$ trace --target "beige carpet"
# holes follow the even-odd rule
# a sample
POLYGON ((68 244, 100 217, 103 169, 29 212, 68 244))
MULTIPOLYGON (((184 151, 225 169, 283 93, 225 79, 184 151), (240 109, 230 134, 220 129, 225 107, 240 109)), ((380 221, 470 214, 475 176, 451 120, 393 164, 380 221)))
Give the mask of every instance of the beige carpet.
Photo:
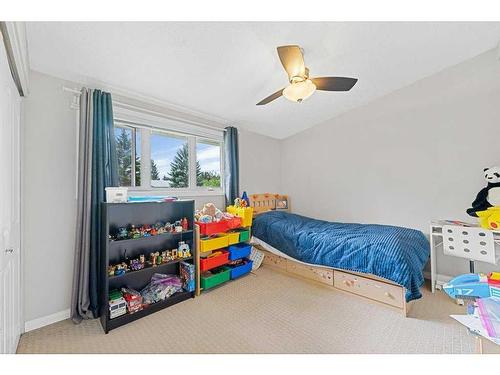
MULTIPOLYGON (((464 308, 456 305, 442 291, 432 295, 428 290, 424 290, 424 297, 412 305, 408 319, 395 310, 356 297, 305 281, 263 267, 255 273, 204 294, 198 298, 189 300, 115 330, 105 336, 98 321, 87 321, 77 326, 67 320, 24 334, 21 338, 18 349, 18 353, 474 353, 476 340, 468 334, 466 329, 448 316, 452 313, 463 313, 464 308)), ((489 350, 500 352, 497 347, 488 346, 489 350)))

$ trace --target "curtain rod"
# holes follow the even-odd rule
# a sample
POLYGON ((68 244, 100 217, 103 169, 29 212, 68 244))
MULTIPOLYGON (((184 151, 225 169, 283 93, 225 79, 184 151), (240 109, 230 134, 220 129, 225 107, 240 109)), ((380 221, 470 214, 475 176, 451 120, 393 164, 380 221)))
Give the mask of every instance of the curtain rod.
MULTIPOLYGON (((172 118, 167 115, 163 114, 159 112, 139 107, 131 104, 125 103, 113 99, 111 100, 119 106, 131 108, 137 108, 150 113, 161 117, 165 117, 171 119, 182 121, 181 119, 176 118, 172 118)), ((196 122, 190 121, 186 119, 182 122, 188 122, 194 125, 207 128, 213 130, 226 132, 226 129, 208 125, 204 124, 200 124, 196 122)), ((62 89, 67 92, 73 93, 75 95, 81 95, 81 91, 76 89, 63 86, 62 89)), ((183 111, 178 111, 181 113, 183 111)))

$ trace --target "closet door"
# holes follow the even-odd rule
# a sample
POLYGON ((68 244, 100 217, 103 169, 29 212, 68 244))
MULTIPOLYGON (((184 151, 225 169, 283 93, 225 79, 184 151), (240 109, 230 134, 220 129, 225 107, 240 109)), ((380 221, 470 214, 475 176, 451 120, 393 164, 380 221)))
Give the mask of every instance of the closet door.
POLYGON ((15 353, 21 331, 21 288, 20 265, 20 104, 21 100, 10 71, 4 46, 3 41, 0 38, 0 353, 15 353))

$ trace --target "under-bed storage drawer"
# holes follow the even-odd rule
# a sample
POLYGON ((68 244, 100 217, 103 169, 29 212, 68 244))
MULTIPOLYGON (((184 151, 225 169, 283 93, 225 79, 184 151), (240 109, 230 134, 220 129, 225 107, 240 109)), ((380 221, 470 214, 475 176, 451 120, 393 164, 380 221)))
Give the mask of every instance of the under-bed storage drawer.
MULTIPOLYGON (((264 264, 279 268, 283 270, 286 270, 286 263, 287 263, 285 258, 279 256, 269 252, 265 251, 264 253, 265 255, 263 261, 264 264)), ((259 246, 257 248, 260 250, 259 246)))
POLYGON ((316 267, 295 262, 287 261, 286 264, 286 269, 287 271, 309 279, 323 283, 328 285, 333 286, 333 271, 334 270, 320 267, 316 267))
POLYGON ((371 299, 397 307, 402 308, 404 304, 403 288, 401 287, 380 281, 340 271, 334 270, 334 286, 339 289, 363 296, 371 299))

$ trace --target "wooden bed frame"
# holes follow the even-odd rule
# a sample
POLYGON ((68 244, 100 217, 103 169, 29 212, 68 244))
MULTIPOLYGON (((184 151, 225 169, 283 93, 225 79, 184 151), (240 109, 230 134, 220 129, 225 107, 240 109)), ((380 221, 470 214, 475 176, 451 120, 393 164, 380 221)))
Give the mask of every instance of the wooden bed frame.
MULTIPOLYGON (((358 273, 327 267, 313 266, 278 255, 270 251, 262 244, 255 242, 251 244, 265 254, 263 262, 265 266, 292 276, 304 279, 348 293, 357 295, 362 297, 369 301, 385 305, 398 310, 406 317, 410 306, 405 300, 406 288, 390 281, 371 274, 358 273)), ((289 197, 285 195, 265 193, 266 194, 254 194, 249 196, 250 200, 250 206, 254 208, 254 216, 270 210, 279 210, 290 211, 290 202, 289 197)))

